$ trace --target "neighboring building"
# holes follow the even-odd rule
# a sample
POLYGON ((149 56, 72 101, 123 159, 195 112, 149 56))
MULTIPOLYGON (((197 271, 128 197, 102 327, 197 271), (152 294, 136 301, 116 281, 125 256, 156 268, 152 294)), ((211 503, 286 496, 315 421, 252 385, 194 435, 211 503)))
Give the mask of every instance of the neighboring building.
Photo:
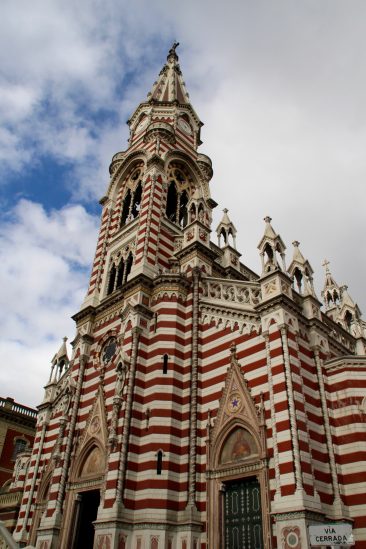
POLYGON ((76 330, 71 361, 67 355, 65 341, 53 360, 51 374, 39 412, 36 438, 15 537, 40 549, 67 548, 172 549, 309 548, 308 525, 344 521, 353 525, 357 549, 366 549, 366 384, 365 325, 346 288, 337 286, 326 263, 325 312, 313 289, 312 268, 294 241, 293 257, 286 262, 285 245, 266 217, 264 235, 258 245, 263 267, 259 276, 241 262, 235 243, 236 230, 226 211, 217 229, 218 245, 210 240, 212 211, 216 204, 210 195, 211 159, 197 151, 202 123, 189 101, 174 45, 146 102, 141 103, 130 118, 129 148, 112 157, 110 182, 102 203, 101 227, 87 297, 75 317, 76 330))
POLYGON ((22 496, 23 486, 17 490, 12 486, 12 479, 16 462, 22 456, 24 462, 24 456, 29 456, 25 461, 29 461, 30 453, 34 440, 36 428, 37 411, 17 403, 11 397, 3 398, 0 397, 0 520, 4 522, 9 531, 13 530, 15 526, 22 496))

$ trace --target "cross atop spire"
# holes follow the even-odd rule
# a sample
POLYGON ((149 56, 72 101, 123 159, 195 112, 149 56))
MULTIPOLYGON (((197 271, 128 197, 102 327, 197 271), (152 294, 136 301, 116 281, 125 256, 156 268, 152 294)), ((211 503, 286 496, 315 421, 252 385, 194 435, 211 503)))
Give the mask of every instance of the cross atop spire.
POLYGON ((329 266, 330 262, 326 259, 325 258, 322 264, 323 267, 324 265, 326 272, 326 273, 330 273, 329 266))
POLYGON ((168 53, 168 55, 167 59, 172 55, 176 57, 178 61, 178 57, 176 53, 176 48, 179 46, 179 42, 174 41, 174 42, 168 53))

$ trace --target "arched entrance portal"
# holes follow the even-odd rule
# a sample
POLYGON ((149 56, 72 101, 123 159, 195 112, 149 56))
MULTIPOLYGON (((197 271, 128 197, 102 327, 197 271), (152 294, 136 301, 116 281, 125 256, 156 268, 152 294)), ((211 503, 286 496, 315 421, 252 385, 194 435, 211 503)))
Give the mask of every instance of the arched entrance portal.
POLYGON ((210 461, 207 473, 208 511, 208 527, 209 547, 225 547, 225 549, 241 549, 246 546, 255 549, 270 548, 268 493, 267 469, 261 442, 253 430, 249 430, 248 426, 237 420, 227 425, 225 430, 213 442, 209 451, 210 461))
POLYGON ((207 467, 206 471, 207 487, 207 522, 208 544, 209 548, 241 549, 245 548, 258 549, 271 549, 269 494, 264 407, 263 396, 259 394, 255 402, 249 389, 237 358, 235 344, 231 348, 231 357, 222 396, 213 426, 209 414, 207 445, 207 467))
POLYGON ((100 490, 90 490, 79 493, 76 498, 75 513, 74 520, 75 518, 75 526, 71 549, 93 549, 94 539, 94 527, 93 523, 96 519, 100 500, 100 490))
POLYGON ((93 549, 94 541, 94 522, 97 518, 98 510, 101 498, 101 490, 103 485, 105 466, 105 456, 97 441, 91 440, 81 453, 74 470, 68 494, 67 517, 65 523, 64 535, 62 547, 67 547, 71 549, 93 549))

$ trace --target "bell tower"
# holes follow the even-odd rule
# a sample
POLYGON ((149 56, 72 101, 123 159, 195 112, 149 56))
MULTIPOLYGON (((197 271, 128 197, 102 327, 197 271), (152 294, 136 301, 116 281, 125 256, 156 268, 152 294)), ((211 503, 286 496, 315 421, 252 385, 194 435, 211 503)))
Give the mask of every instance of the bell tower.
POLYGON ((126 286, 130 287, 147 279, 156 277, 160 272, 169 269, 176 253, 182 246, 184 241, 192 244, 194 239, 208 244, 211 219, 211 210, 216 204, 210 197, 209 184, 213 172, 210 159, 205 155, 198 153, 197 148, 201 144, 200 131, 202 124, 190 102, 176 52, 178 44, 174 43, 168 54, 166 62, 145 101, 139 104, 128 122, 130 130, 129 146, 127 150, 115 154, 110 165, 110 180, 106 195, 100 200, 103 208, 99 238, 88 291, 83 307, 97 306, 108 296, 126 286), (184 240, 185 229, 192 221, 194 214, 203 226, 200 231, 189 231, 184 240))

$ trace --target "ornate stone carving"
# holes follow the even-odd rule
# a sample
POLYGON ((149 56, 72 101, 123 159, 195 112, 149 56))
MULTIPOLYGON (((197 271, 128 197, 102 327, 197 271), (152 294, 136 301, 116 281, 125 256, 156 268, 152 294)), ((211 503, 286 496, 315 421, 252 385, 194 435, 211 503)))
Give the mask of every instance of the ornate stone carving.
POLYGON ((231 302, 240 305, 246 304, 251 310, 260 302, 261 296, 260 288, 256 283, 240 282, 230 282, 220 279, 211 279, 207 278, 202 280, 202 297, 206 302, 206 298, 209 300, 221 300, 227 302, 231 302))
POLYGON ((302 545, 301 546, 301 541, 300 528, 297 526, 285 526, 281 531, 281 537, 282 545, 283 549, 301 549, 302 545))

